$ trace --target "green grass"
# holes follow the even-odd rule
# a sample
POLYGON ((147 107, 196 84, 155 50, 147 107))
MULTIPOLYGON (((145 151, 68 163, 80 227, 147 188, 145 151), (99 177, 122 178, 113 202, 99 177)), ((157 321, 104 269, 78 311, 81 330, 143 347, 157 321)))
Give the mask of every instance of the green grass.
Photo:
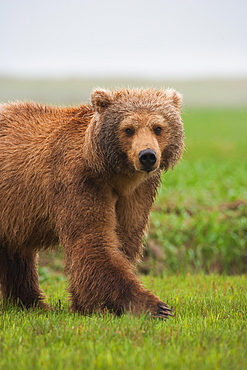
POLYGON ((246 163, 247 125, 246 121, 247 113, 247 109, 229 109, 195 109, 184 112, 183 117, 185 125, 187 149, 186 151, 185 158, 191 161, 200 160, 206 160, 210 159, 217 162, 220 160, 224 162, 228 161, 232 162, 236 161, 236 165, 239 161, 246 163))
POLYGON ((126 315, 120 318, 116 318, 110 315, 85 317, 69 312, 64 283, 47 283, 42 286, 48 294, 48 300, 56 309, 52 312, 44 312, 37 310, 23 311, 10 307, 0 314, 0 370, 28 369, 141 369, 244 369, 247 361, 247 323, 246 319, 247 309, 247 293, 246 288, 247 280, 245 276, 231 277, 223 276, 185 275, 166 277, 144 277, 146 287, 153 290, 168 302, 174 309, 176 316, 166 321, 155 320, 145 317, 137 318, 126 315))

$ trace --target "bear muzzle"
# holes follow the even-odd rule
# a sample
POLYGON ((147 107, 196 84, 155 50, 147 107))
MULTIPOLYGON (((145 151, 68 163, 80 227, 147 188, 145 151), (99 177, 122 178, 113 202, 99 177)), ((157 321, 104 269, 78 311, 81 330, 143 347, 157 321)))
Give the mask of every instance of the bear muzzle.
POLYGON ((145 149, 139 152, 138 158, 140 163, 141 163, 141 170, 146 172, 148 173, 156 169, 156 167, 155 165, 157 161, 157 156, 155 151, 151 149, 147 148, 149 149, 145 149))

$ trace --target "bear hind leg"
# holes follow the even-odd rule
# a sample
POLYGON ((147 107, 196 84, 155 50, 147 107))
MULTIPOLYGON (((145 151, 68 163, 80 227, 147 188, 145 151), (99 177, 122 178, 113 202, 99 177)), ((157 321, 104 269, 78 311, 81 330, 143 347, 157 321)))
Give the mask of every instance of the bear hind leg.
POLYGON ((37 267, 37 256, 35 252, 32 252, 27 255, 23 255, 17 252, 13 253, 9 253, 7 249, 0 246, 0 285, 3 299, 14 303, 26 308, 37 306, 42 308, 46 308, 46 304, 42 302, 42 292, 39 287, 37 267))

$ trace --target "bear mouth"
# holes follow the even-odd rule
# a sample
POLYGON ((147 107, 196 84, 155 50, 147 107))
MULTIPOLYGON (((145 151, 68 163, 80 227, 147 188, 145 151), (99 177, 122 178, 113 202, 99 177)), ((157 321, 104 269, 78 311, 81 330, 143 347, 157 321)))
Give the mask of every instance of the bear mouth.
POLYGON ((153 167, 147 167, 149 168, 145 167, 143 167, 140 169, 143 173, 144 172, 148 174, 156 170, 158 168, 151 166, 153 167))

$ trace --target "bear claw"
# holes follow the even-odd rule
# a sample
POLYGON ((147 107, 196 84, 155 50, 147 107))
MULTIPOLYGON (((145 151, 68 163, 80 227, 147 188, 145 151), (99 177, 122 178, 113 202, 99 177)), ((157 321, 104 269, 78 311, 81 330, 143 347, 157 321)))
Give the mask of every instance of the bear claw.
POLYGON ((169 308, 166 304, 162 303, 158 304, 158 307, 164 310, 168 311, 172 311, 173 310, 169 308))
POLYGON ((154 317, 162 318, 163 319, 167 319, 169 316, 174 317, 174 315, 170 312, 172 312, 172 308, 171 310, 167 305, 163 303, 159 303, 158 306, 159 309, 157 313, 154 317))

